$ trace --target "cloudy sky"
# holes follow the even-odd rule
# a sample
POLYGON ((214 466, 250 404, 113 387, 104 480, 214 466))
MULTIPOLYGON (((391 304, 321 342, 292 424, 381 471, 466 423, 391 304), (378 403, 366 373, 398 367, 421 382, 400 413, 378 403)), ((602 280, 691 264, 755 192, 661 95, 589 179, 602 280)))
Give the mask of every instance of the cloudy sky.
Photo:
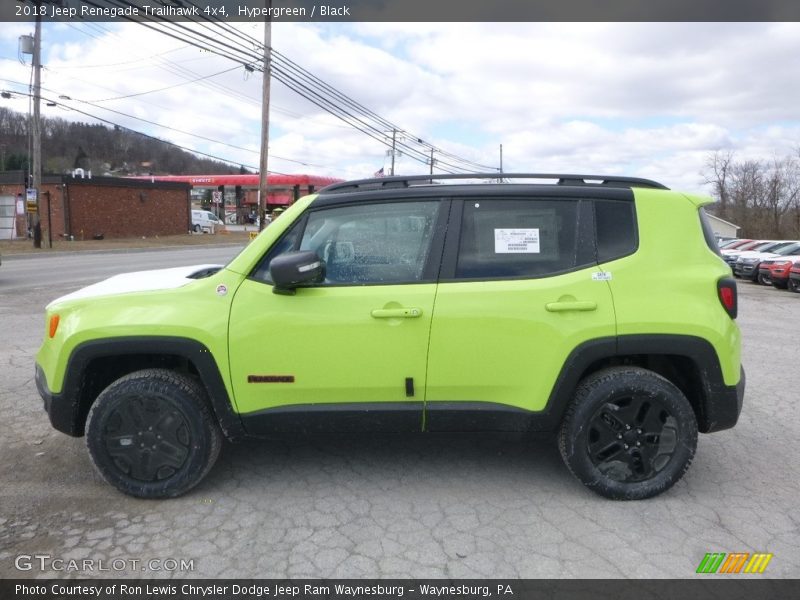
MULTIPOLYGON (((580 24, 534 23, 500 24, 318 24, 276 23, 273 27, 273 47, 332 86, 408 132, 445 151, 484 165, 499 166, 502 143, 504 171, 621 174, 652 178, 676 189, 706 192, 701 172, 709 155, 716 150, 733 151, 738 157, 764 159, 791 154, 800 146, 800 23, 580 24)), ((107 120, 238 164, 259 165, 261 74, 137 24, 87 23, 45 23, 43 34, 43 97, 69 96, 58 107, 43 107, 43 115, 86 121, 91 117, 66 109, 67 105, 107 120)), ((309 173, 350 178, 367 177, 389 162, 386 146, 337 120, 276 81, 272 85, 269 170, 285 173, 309 173)), ((30 77, 30 56, 20 63, 17 36, 32 32, 32 25, 4 23, 0 31, 0 89, 25 93, 30 77)), ((397 173, 426 173, 429 167, 406 156, 398 158, 397 173)), ((245 35, 264 40, 261 24, 234 24, 245 35)), ((28 98, 2 99, 3 105, 27 113, 28 98)))

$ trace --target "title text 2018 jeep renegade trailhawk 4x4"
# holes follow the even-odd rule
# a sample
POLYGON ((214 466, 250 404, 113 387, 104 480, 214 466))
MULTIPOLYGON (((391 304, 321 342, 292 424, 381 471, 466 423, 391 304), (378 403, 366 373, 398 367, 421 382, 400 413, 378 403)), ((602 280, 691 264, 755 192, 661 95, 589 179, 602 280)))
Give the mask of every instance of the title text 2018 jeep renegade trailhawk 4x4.
POLYGON ((86 435, 89 452, 102 477, 124 492, 143 497, 177 496, 195 486, 213 466, 223 437, 268 436, 289 432, 504 432, 557 431, 561 454, 570 470, 589 488, 612 499, 637 499, 653 496, 671 487, 686 471, 695 452, 698 433, 732 428, 739 417, 744 387, 735 283, 716 246, 702 208, 710 199, 681 194, 646 179, 560 175, 505 175, 517 183, 495 183, 497 175, 462 176, 400 177, 336 184, 298 201, 225 267, 181 268, 118 276, 53 301, 47 308, 45 339, 37 357, 36 382, 53 426, 73 436, 86 435))

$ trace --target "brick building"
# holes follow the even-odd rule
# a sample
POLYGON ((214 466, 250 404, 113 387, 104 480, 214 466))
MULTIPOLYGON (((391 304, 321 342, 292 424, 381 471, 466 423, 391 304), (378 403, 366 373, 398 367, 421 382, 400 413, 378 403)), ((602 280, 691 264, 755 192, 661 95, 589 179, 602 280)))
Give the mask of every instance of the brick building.
MULTIPOLYGON (((101 235, 105 238, 149 237, 187 233, 191 228, 190 185, 186 183, 140 180, 109 177, 80 177, 60 176, 43 176, 39 200, 39 211, 43 240, 47 240, 50 233, 53 239, 72 236, 76 239, 90 239, 101 235)), ((0 205, 5 206, 5 214, 13 205, 13 212, 19 213, 18 206, 25 203, 24 173, 19 172, 0 173, 0 205)), ((25 237, 28 226, 28 214, 16 214, 14 237, 25 237)), ((12 237, 11 231, 0 231, 0 238, 12 237)))

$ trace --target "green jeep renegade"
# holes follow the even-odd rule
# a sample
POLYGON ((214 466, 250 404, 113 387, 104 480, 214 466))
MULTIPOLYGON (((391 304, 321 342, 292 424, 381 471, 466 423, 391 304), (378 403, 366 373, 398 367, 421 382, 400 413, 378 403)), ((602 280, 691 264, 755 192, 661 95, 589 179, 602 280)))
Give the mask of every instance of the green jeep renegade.
POLYGON ((141 497, 169 497, 185 493, 203 479, 216 460, 223 439, 328 432, 557 432, 562 457, 573 474, 595 492, 616 500, 649 498, 671 487, 689 467, 700 433, 733 428, 740 413, 744 388, 735 281, 719 254, 702 207, 711 200, 680 193, 643 179, 568 175, 506 175, 503 183, 495 175, 395 177, 336 184, 298 201, 225 267, 207 265, 120 275, 55 300, 47 308, 45 338, 37 357, 36 382, 53 427, 73 436, 85 436, 91 458, 104 479, 124 492, 141 497))

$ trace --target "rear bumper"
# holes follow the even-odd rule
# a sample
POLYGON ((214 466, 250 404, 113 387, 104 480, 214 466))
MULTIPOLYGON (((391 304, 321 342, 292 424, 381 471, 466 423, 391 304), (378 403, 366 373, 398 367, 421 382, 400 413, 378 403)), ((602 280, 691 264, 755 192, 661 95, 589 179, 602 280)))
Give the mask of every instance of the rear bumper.
POLYGON ((741 368, 739 382, 734 386, 715 386, 708 392, 699 425, 700 432, 711 433, 731 428, 735 426, 741 413, 746 383, 745 370, 741 368))

